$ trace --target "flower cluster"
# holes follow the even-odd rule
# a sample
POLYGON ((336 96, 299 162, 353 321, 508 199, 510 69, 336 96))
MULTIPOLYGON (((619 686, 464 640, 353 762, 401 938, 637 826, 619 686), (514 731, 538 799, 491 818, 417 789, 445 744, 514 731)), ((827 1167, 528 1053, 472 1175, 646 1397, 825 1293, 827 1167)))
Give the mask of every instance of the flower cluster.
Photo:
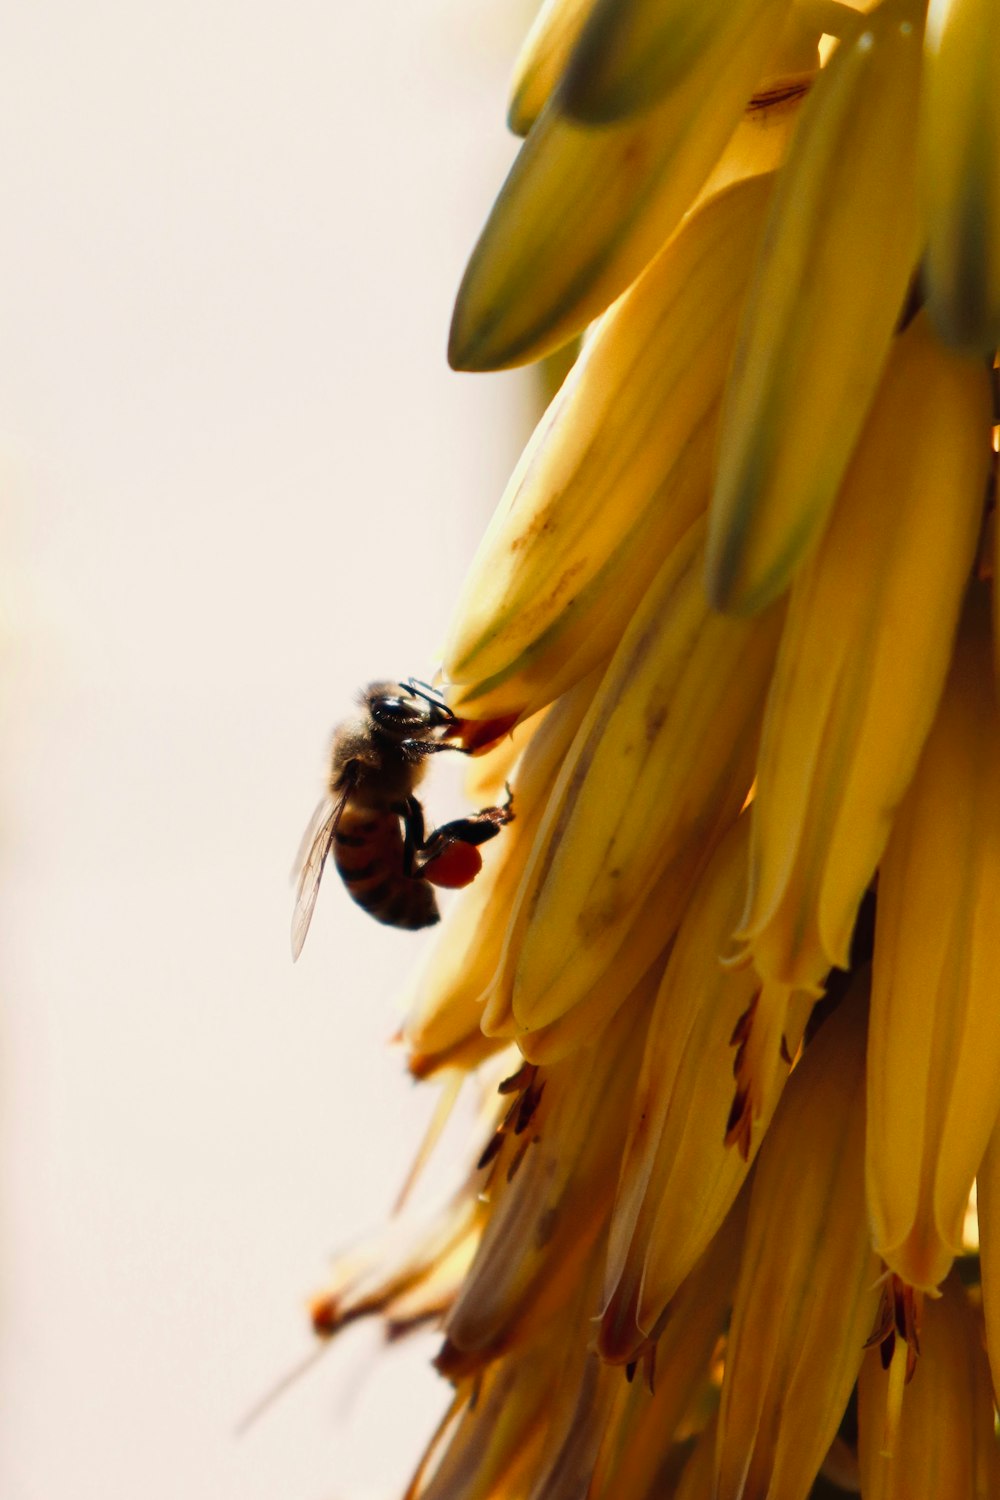
POLYGON ((445 648, 443 679, 450 706, 484 738, 493 720, 518 727, 474 763, 478 798, 511 783, 515 822, 484 850, 484 871, 451 907, 414 989, 404 1035, 415 1076, 480 1079, 485 1120, 466 1184, 395 1253, 341 1269, 316 1318, 324 1334, 366 1311, 397 1327, 442 1319, 441 1368, 455 1400, 410 1489, 411 1500, 801 1500, 842 1487, 874 1500, 966 1500, 1000 1496, 994 1401, 1000 1370, 1000 726, 993 609, 1000 276, 1000 0, 880 0, 548 0, 518 66, 510 123, 527 138, 470 260, 454 314, 451 362, 478 371, 536 360, 587 330, 583 350, 532 438, 471 569, 445 648), (977 1177, 981 1250, 966 1215, 977 1177))

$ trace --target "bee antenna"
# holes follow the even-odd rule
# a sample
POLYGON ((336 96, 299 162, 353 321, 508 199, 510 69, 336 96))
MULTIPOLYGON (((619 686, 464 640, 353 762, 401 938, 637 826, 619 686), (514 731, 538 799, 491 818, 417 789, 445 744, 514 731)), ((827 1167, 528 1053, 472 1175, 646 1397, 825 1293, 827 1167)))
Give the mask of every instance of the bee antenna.
POLYGON ((441 710, 450 720, 454 720, 456 716, 445 700, 441 692, 430 685, 412 677, 406 680, 406 687, 417 696, 422 698, 433 706, 441 710))

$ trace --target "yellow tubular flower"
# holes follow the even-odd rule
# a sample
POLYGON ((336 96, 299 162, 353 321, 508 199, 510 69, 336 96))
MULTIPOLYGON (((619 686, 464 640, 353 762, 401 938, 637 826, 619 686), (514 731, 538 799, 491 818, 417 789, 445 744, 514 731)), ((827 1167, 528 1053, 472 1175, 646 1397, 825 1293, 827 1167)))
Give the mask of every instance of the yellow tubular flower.
POLYGON ((527 135, 560 78, 592 4, 592 0, 544 0, 516 61, 511 86, 507 122, 511 131, 518 136, 527 135))
POLYGON ((870 1246, 864 1192, 864 1063, 866 976, 861 975, 841 1009, 824 1024, 789 1081, 758 1158, 727 1353, 719 1426, 716 1500, 804 1500, 837 1430, 859 1368, 878 1303, 878 1262, 870 1246))
MULTIPOLYGON (((702 526, 696 525, 669 557, 638 608, 603 679, 549 803, 524 879, 507 940, 507 964, 512 975, 512 1010, 518 1026, 527 1029, 549 1024, 577 1004, 609 969, 647 892, 675 860, 688 868, 691 846, 707 851, 736 816, 749 788, 764 695, 780 632, 781 610, 772 610, 749 622, 728 621, 710 613, 701 588, 702 526)), ((681 910, 663 913, 664 936, 675 930, 681 910)))
POLYGON ((678 1485, 672 1493, 672 1500, 712 1500, 714 1487, 715 1453, 717 1442, 717 1416, 715 1415, 701 1434, 683 1469, 678 1485))
MULTIPOLYGON (((718 1413, 714 1413, 707 1427, 702 1431, 684 1466, 676 1490, 670 1491, 673 1500, 712 1500, 715 1488, 715 1447, 718 1441, 718 1413)), ((654 1500, 654 1491, 650 1491, 645 1500, 654 1500)))
POLYGON ((852 37, 843 41, 813 87, 777 185, 763 251, 743 322, 722 415, 719 463, 711 510, 707 576, 709 594, 716 607, 738 614, 751 613, 781 593, 826 521, 878 379, 917 258, 919 244, 913 131, 920 77, 920 6, 917 0, 886 0, 852 37))
POLYGON ((735 1215, 673 1304, 654 1357, 645 1357, 641 1374, 633 1364, 624 1374, 619 1366, 599 1365, 595 1379, 585 1378, 569 1435, 533 1500, 577 1500, 585 1492, 590 1500, 645 1500, 681 1471, 689 1445, 671 1444, 671 1436, 683 1429, 693 1408, 700 1406, 702 1391, 708 1408, 713 1404, 712 1359, 730 1302, 737 1269, 743 1215, 735 1215))
MULTIPOLYGON (((657 1380, 665 1365, 672 1369, 678 1385, 678 1399, 689 1405, 692 1393, 688 1390, 685 1398, 684 1365, 697 1369, 689 1348, 690 1339, 707 1340, 721 1332, 723 1318, 732 1304, 747 1214, 748 1190, 744 1187, 700 1257, 696 1260, 668 1302, 655 1307, 647 1324, 640 1323, 638 1297, 644 1289, 639 1282, 631 1299, 621 1295, 620 1285, 605 1307, 599 1323, 598 1349, 608 1362, 632 1366, 642 1359, 650 1379, 657 1380)), ((706 1361, 713 1345, 708 1342, 702 1363, 706 1361)))
POLYGON ((451 1422, 441 1436, 448 1438, 447 1444, 434 1444, 407 1492, 406 1500, 506 1500, 512 1496, 528 1496, 550 1466, 551 1453, 559 1449, 572 1423, 579 1387, 587 1366, 586 1309, 590 1304, 587 1287, 568 1303, 559 1329, 546 1329, 525 1348, 493 1363, 482 1376, 461 1380, 451 1422))
POLYGON ((767 0, 596 0, 573 52, 558 92, 561 105, 568 114, 586 124, 604 124, 646 110, 677 85, 709 54, 720 62, 725 53, 740 45, 741 36, 753 28, 762 9, 773 15, 767 0))
POLYGON ((1000 1392, 1000 1124, 994 1128, 977 1177, 977 1199, 982 1281, 982 1295, 986 1337, 994 1393, 1000 1392))
MULTIPOLYGON (((582 1275, 589 1274, 592 1247, 606 1227, 632 1092, 654 985, 632 1010, 622 1011, 599 1042, 546 1069, 527 1069, 523 1089, 511 1100, 506 1136, 489 1167, 489 1220, 473 1266, 446 1325, 449 1342, 456 1354, 476 1355, 475 1364, 517 1343, 567 1302, 582 1275)), ((451 1359, 448 1370, 474 1362, 451 1359)))
MULTIPOLYGON (((597 1033, 608 1024, 621 1006, 633 1006, 636 994, 645 993, 648 984, 657 985, 662 974, 674 929, 665 927, 665 917, 683 907, 684 895, 701 864, 701 851, 696 851, 690 865, 670 869, 651 891, 630 930, 615 965, 613 985, 599 979, 578 1004, 551 1023, 526 1030, 518 1030, 509 1007, 509 992, 498 987, 490 1001, 507 1020, 507 1025, 499 1034, 513 1036, 522 1055, 531 1063, 548 1063, 560 1060, 581 1045, 594 1040, 597 1033)), ((489 1024, 484 1014, 484 1029, 489 1024)))
POLYGON ((533 1500, 577 1500, 584 1493, 607 1424, 613 1420, 617 1393, 622 1383, 620 1373, 603 1364, 591 1350, 579 1385, 575 1410, 561 1446, 550 1448, 548 1465, 531 1493, 533 1500))
POLYGON ((595 1481, 610 1488, 610 1475, 618 1478, 644 1470, 650 1478, 655 1471, 656 1453, 664 1438, 668 1440, 703 1388, 709 1385, 711 1358, 733 1299, 746 1220, 747 1193, 741 1195, 717 1235, 660 1318, 654 1338, 635 1337, 634 1326, 617 1326, 606 1313, 601 1323, 599 1348, 604 1358, 619 1364, 642 1360, 646 1386, 659 1398, 653 1411, 641 1400, 630 1403, 621 1423, 608 1434, 595 1468, 595 1481))
POLYGON ((406 1062, 408 1070, 414 1079, 423 1081, 439 1078, 453 1069, 465 1074, 470 1074, 508 1045, 507 1039, 499 1037, 489 1037, 481 1030, 478 1012, 458 1001, 454 1008, 442 1007, 429 1017, 432 1026, 440 1026, 448 1036, 439 1046, 408 1051, 406 1062))
POLYGON ((767 1110, 753 1134, 747 1155, 726 1147, 727 1122, 732 1102, 732 1035, 760 984, 752 969, 726 970, 719 962, 741 904, 745 879, 749 820, 745 815, 719 846, 687 909, 656 999, 634 1097, 612 1220, 606 1267, 606 1325, 622 1325, 631 1315, 640 1338, 650 1333, 671 1298, 719 1228, 743 1184, 788 1070, 781 1068, 767 1110))
MULTIPOLYGON (((688 1418, 683 1416, 676 1430, 683 1435, 671 1443, 668 1436, 677 1423, 677 1413, 690 1409, 690 1358, 702 1357, 707 1371, 708 1357, 696 1342, 695 1327, 708 1327, 707 1318, 691 1318, 692 1334, 683 1350, 679 1341, 672 1352, 681 1357, 659 1376, 659 1364, 652 1387, 642 1378, 623 1375, 621 1370, 594 1359, 585 1371, 577 1409, 567 1437, 540 1485, 530 1495, 535 1500, 626 1500, 661 1500, 699 1492, 675 1488, 688 1480, 694 1445, 687 1432, 688 1418)), ((710 1420, 707 1431, 710 1465, 715 1431, 710 1420)), ((712 1387, 706 1373, 706 1391, 712 1387)), ((698 1469, 704 1467, 704 1459, 698 1459, 698 1469)))
MULTIPOLYGON (((448 1250, 436 1257, 426 1276, 421 1280, 398 1292, 380 1312, 385 1337, 389 1341, 402 1338, 409 1333, 427 1325, 440 1325, 449 1314, 475 1255, 476 1241, 473 1236, 468 1236, 448 1250)), ((326 1337, 324 1329, 313 1329, 326 1337)))
POLYGON ((511 837, 485 845, 483 870, 474 882, 457 897, 419 971, 406 1010, 403 1038, 410 1055, 410 1069, 421 1077, 464 1058, 467 1049, 488 1040, 481 1033, 483 1003, 499 961, 506 927, 506 912, 514 896, 556 775, 593 695, 598 678, 588 677, 560 699, 536 730, 511 775, 515 817, 507 832, 511 837))
POLYGON ((657 568, 709 502, 718 407, 749 272, 749 256, 764 221, 771 178, 739 182, 706 205, 689 220, 626 296, 607 314, 535 433, 503 498, 466 580, 444 655, 450 700, 460 713, 477 718, 514 712, 531 713, 610 655, 657 568))
POLYGON ((739 934, 763 977, 816 992, 831 966, 846 967, 857 910, 887 840, 894 812, 912 774, 944 683, 962 599, 977 545, 988 461, 989 381, 983 367, 950 354, 932 337, 922 316, 898 339, 822 544, 796 576, 764 721, 754 804, 750 892, 739 934))
MULTIPOLYGON (((727 187, 746 178, 776 171, 785 158, 803 102, 811 85, 815 72, 815 63, 810 69, 796 68, 790 76, 780 74, 763 82, 756 92, 723 153, 692 206, 692 212, 727 187)), ((797 60, 793 55, 789 60, 794 64, 797 60)))
POLYGON ((905 1388, 898 1422, 890 1416, 891 1442, 885 1440, 892 1374, 882 1368, 878 1348, 867 1351, 858 1384, 859 1454, 863 1500, 993 1500, 1000 1492, 1000 1451, 997 1446, 988 1369, 977 1322, 960 1281, 954 1273, 946 1281, 941 1299, 925 1299, 920 1330, 920 1357, 913 1378, 905 1388))
POLYGON ((1000 723, 992 658, 988 590, 976 585, 967 606, 948 683, 912 785, 899 810, 880 873, 868 1063, 867 1185, 876 1247, 890 1268, 912 1287, 935 1291, 961 1247, 966 1202, 1000 1107, 1000 1013, 995 999, 1000 921, 1000 723))
POLYGON ((566 342, 623 292, 673 232, 730 138, 752 93, 789 5, 789 0, 767 0, 755 7, 753 24, 726 35, 733 45, 705 50, 681 82, 653 110, 623 124, 596 132, 569 121, 553 99, 546 105, 521 150, 469 262, 456 303, 449 345, 449 361, 458 369, 497 369, 533 360, 566 342))
POLYGON ((942 336, 959 347, 990 353, 1000 341, 1000 10, 993 0, 931 0, 928 11, 926 41, 926 77, 922 102, 921 156, 928 245, 926 272, 931 314, 942 336))
POLYGON ((487 1217, 470 1182, 435 1212, 414 1222, 412 1216, 401 1218, 353 1250, 337 1257, 326 1289, 312 1301, 313 1331, 328 1339, 349 1324, 363 1318, 376 1316, 389 1321, 400 1315, 400 1308, 416 1293, 423 1295, 430 1281, 439 1289, 442 1268, 449 1267, 461 1273, 470 1263, 487 1217))

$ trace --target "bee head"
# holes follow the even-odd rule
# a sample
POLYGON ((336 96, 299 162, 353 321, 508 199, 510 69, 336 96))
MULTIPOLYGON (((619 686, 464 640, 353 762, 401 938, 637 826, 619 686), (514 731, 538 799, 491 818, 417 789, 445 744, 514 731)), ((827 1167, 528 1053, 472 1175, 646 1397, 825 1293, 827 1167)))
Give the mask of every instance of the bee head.
POLYGON ((452 723, 455 717, 442 698, 430 687, 411 679, 406 684, 394 683, 377 683, 370 685, 363 695, 363 703, 377 727, 390 734, 402 737, 417 735, 430 729, 452 723))

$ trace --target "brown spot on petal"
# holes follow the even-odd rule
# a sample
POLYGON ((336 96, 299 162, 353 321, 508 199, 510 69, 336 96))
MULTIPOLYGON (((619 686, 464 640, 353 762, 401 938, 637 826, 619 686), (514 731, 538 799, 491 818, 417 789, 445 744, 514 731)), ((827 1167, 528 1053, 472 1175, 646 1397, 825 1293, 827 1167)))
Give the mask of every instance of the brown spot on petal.
POLYGON ((534 1240, 535 1248, 541 1250, 548 1244, 554 1235, 559 1222, 559 1215, 557 1207, 553 1206, 545 1210, 538 1220, 535 1231, 534 1240))
POLYGON ((663 704, 647 710, 645 718, 645 730, 647 745, 653 745, 658 737, 661 730, 668 717, 667 705, 663 704))
POLYGON ((786 81, 782 80, 754 94, 746 106, 747 113, 751 114, 766 110, 802 97, 809 91, 810 79, 790 78, 786 81))

